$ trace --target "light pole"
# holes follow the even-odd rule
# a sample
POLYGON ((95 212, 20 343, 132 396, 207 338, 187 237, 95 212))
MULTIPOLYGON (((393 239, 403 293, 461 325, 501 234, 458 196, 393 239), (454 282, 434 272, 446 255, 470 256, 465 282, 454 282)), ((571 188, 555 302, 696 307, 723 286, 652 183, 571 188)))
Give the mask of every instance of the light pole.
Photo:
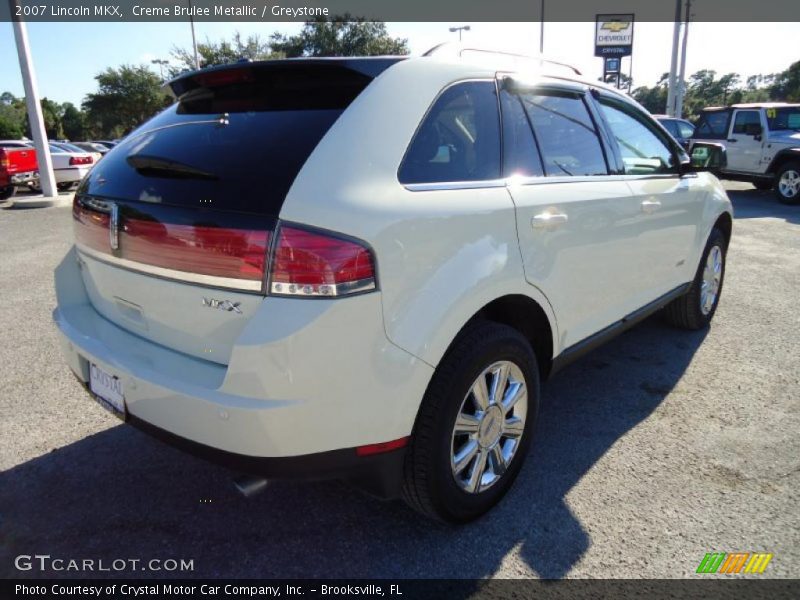
POLYGON ((682 118, 683 102, 685 95, 685 83, 686 61, 687 46, 689 31, 689 26, 691 15, 691 0, 686 0, 686 9, 682 45, 680 64, 680 69, 678 81, 678 86, 675 103, 676 104, 675 115, 678 118, 682 118))
POLYGON ((192 37, 193 48, 195 69, 199 70, 200 66, 198 57, 198 53, 195 32, 193 16, 192 5, 192 1, 188 0, 190 11, 190 22, 192 37))
POLYGON ((678 50, 681 16, 681 0, 675 0, 676 4, 674 24, 671 62, 669 79, 666 112, 668 116, 675 117, 675 98, 677 83, 677 72, 678 50))
POLYGON ((159 65, 160 72, 160 76, 162 80, 164 79, 163 72, 163 68, 164 66, 169 64, 169 60, 159 59, 153 59, 152 61, 151 59, 151 64, 155 64, 159 65))
POLYGON ((540 21, 540 55, 544 55, 544 26, 545 4, 545 0, 541 0, 540 21))
MULTIPOLYGON (((33 62, 31 58, 26 25, 23 20, 13 20, 13 27, 22 77, 25 94, 28 118, 36 150, 41 189, 45 197, 53 197, 57 195, 57 190, 50 152, 41 107, 33 62)), ((10 0, 9 5, 13 16, 16 3, 15 0, 10 0)))
POLYGON ((470 31, 471 27, 468 25, 464 25, 462 26, 454 27, 450 27, 449 30, 450 32, 454 32, 458 31, 459 35, 459 42, 463 41, 462 40, 462 32, 465 31, 470 31))

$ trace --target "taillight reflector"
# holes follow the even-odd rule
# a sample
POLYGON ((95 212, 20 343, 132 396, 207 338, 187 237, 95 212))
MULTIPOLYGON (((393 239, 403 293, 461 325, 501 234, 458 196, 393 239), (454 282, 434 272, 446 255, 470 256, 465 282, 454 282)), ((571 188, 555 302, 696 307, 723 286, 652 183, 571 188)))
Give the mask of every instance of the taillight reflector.
POLYGON ((69 162, 71 166, 91 164, 94 162, 91 156, 71 156, 69 162))
POLYGON ((242 280, 263 281, 271 232, 264 230, 246 230, 217 227, 167 224, 137 219, 125 219, 119 235, 121 254, 124 259, 173 270, 242 280))
POLYGON ((374 262, 371 251, 365 245, 328 234, 283 225, 279 230, 279 236, 274 251, 270 277, 270 293, 276 295, 303 296, 338 296, 371 290, 376 288, 374 262))
POLYGON ((356 452, 357 456, 368 456, 393 451, 407 446, 410 437, 404 437, 399 439, 387 442, 373 444, 357 447, 356 452))

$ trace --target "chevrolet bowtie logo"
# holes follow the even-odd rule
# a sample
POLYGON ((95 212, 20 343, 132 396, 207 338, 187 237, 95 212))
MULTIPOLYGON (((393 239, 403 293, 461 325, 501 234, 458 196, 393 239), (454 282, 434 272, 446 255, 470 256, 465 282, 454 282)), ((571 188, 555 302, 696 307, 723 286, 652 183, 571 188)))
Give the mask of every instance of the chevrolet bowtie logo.
POLYGON ((618 33, 623 30, 627 29, 630 25, 630 21, 610 21, 604 23, 601 27, 601 29, 610 31, 614 33, 618 33))

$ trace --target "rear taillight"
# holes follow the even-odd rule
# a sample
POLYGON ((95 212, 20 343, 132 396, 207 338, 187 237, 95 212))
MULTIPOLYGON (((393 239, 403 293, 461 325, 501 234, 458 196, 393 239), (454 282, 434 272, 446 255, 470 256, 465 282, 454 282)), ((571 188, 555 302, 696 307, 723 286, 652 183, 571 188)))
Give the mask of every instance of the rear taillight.
POLYGON ((374 290, 376 286, 374 259, 369 248, 355 240, 345 239, 330 233, 303 229, 291 226, 281 226, 274 250, 269 281, 269 293, 273 295, 316 297, 333 297, 374 290))
POLYGON ((69 165, 72 166, 91 164, 94 162, 91 156, 71 156, 69 161, 69 165))
POLYGON ((10 165, 10 160, 7 156, 3 155, 4 156, 0 156, 0 168, 5 169, 7 169, 10 165))

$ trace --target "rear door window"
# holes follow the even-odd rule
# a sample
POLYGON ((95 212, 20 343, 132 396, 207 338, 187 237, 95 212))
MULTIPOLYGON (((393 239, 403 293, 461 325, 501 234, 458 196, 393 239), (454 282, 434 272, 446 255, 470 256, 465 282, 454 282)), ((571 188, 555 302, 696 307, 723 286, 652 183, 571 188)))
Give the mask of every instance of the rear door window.
POLYGON ((542 176, 544 172, 539 151, 534 138, 530 123, 519 96, 506 90, 501 90, 501 107, 503 126, 503 177, 520 176, 542 176))
POLYGON ((495 83, 487 81, 458 83, 446 89, 436 100, 417 131, 407 151, 398 173, 399 181, 404 184, 493 180, 500 177, 500 126, 495 83))
POLYGON ((545 176, 587 176, 608 174, 608 169, 599 136, 584 100, 580 94, 553 91, 543 92, 534 91, 520 93, 520 99, 533 129, 542 157, 545 176))

